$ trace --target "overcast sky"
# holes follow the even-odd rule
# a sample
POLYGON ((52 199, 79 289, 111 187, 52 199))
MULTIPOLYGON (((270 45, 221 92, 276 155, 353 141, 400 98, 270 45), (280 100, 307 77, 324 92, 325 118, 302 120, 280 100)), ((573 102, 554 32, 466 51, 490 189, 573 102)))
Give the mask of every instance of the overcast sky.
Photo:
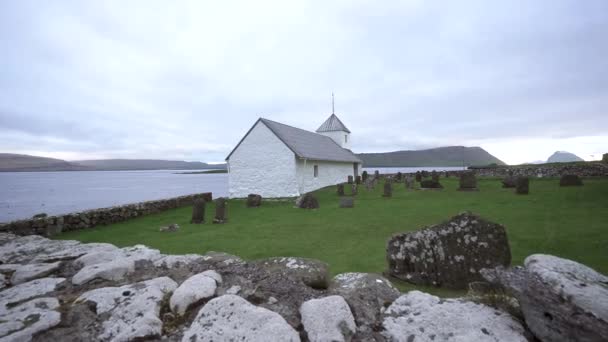
POLYGON ((509 164, 545 159, 556 150, 568 150, 589 161, 608 151, 608 1, 527 1, 255 1, 26 1, 0 1, 0 152, 23 153, 67 159, 126 158, 157 158, 183 160, 222 161, 259 116, 313 131, 331 114, 331 91, 336 93, 336 113, 351 131, 354 152, 378 152, 455 145, 480 146, 509 164))

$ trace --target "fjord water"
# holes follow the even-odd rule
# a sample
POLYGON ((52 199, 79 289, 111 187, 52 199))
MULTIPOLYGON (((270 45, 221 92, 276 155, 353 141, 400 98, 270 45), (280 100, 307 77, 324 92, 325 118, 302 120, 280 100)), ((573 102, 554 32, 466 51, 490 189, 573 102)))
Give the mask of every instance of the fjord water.
MULTIPOLYGON (((214 198, 228 195, 228 174, 177 174, 181 172, 191 172, 192 170, 185 171, 175 170, 147 170, 145 171, 80 171, 58 172, 0 172, 0 223, 27 218, 42 212, 53 215, 151 200, 161 199, 203 192, 212 192, 214 198)), ((422 167, 376 168, 362 168, 372 174, 377 169, 380 173, 413 172, 425 170, 430 171, 461 170, 461 167, 422 167)))
POLYGON ((44 212, 50 215, 63 214, 77 211, 172 197, 203 192, 212 192, 214 197, 226 196, 228 192, 227 174, 175 174, 179 172, 192 172, 177 170, 155 170, 151 171, 80 171, 58 172, 0 172, 0 222, 7 222, 18 219, 29 218, 35 214, 44 212))

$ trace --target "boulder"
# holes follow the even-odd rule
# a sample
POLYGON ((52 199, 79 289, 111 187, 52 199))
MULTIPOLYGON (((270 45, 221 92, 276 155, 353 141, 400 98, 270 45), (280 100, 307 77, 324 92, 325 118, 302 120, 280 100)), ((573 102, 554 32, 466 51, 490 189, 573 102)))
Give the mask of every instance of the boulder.
POLYGON ((420 188, 423 189, 441 189, 444 187, 437 181, 426 179, 425 179, 420 182, 420 188))
POLYGON ((54 254, 68 249, 76 245, 80 245, 80 242, 68 240, 51 240, 41 236, 35 235, 30 235, 13 239, 4 243, 0 249, 0 263, 14 263, 25 264, 44 255, 54 254))
POLYGON ((528 194, 529 192, 529 177, 520 176, 516 178, 516 188, 515 193, 518 194, 528 194))
POLYGON ((488 306, 459 299, 443 299, 418 291, 410 291, 393 302, 388 308, 382 324, 384 329, 383 334, 389 341, 407 342, 418 341, 461 341, 492 342, 500 341, 521 342, 528 342, 523 326, 508 314, 488 306))
POLYGON ((337 185, 337 192, 338 196, 343 196, 345 195, 344 188, 344 184, 340 183, 338 184, 337 185))
POLYGON ((262 196, 258 194, 249 194, 247 198, 247 202, 246 203, 247 207, 260 207, 262 202, 262 196))
POLYGON ((41 262, 45 263, 57 261, 61 261, 75 259, 82 256, 86 254, 98 252, 112 252, 117 251, 120 249, 112 244, 106 243, 89 243, 85 244, 72 244, 61 250, 56 251, 48 254, 44 253, 39 253, 31 262, 41 262))
POLYGON ((506 176, 502 181, 502 187, 505 188, 515 188, 516 186, 516 180, 517 178, 513 176, 506 176))
POLYGON ((478 191, 477 184, 477 180, 474 172, 470 171, 466 172, 464 172, 460 174, 459 186, 458 191, 478 191))
POLYGON ((213 297, 216 291, 217 283, 216 278, 221 284, 221 276, 214 271, 206 271, 190 277, 185 281, 175 290, 170 299, 170 307, 173 312, 178 315, 183 315, 189 307, 198 303, 202 300, 213 297))
POLYGON ((487 280, 504 287, 517 298, 528 327, 537 338, 543 341, 608 341, 608 277, 578 262, 549 255, 536 254, 530 256, 525 259, 523 268, 484 270, 482 273, 487 280))
POLYGON ((330 294, 340 295, 346 300, 352 311, 358 327, 358 331, 365 333, 372 332, 375 327, 375 323, 381 321, 383 312, 393 301, 399 297, 400 293, 387 279, 379 275, 368 273, 344 273, 339 274, 334 277, 328 290, 330 294))
POLYGON ((199 224, 204 223, 205 217, 205 207, 206 201, 203 199, 194 199, 193 204, 192 218, 190 222, 190 223, 195 224, 199 224))
POLYGON ((274 258, 260 259, 253 262, 269 272, 278 272, 302 282, 308 286, 319 289, 324 289, 328 287, 330 279, 329 266, 325 263, 318 260, 305 258, 293 257, 272 257, 274 258))
POLYGON ((214 225, 215 224, 222 224, 226 222, 227 221, 226 212, 226 208, 227 202, 226 198, 219 198, 215 200, 215 216, 213 220, 214 225))
POLYGON ((277 313, 261 307, 257 307, 241 297, 234 295, 225 295, 210 300, 199 312, 188 329, 184 333, 182 340, 184 342, 195 341, 200 342, 223 341, 266 341, 270 342, 277 341, 301 341, 298 333, 277 313))
POLYGON ((469 282, 484 280, 478 272, 484 268, 491 268, 499 266, 509 266, 511 259, 510 249, 505 228, 501 225, 484 220, 468 212, 464 212, 443 223, 427 227, 417 231, 398 234, 394 235, 387 243, 387 249, 388 273, 392 276, 415 284, 440 286, 444 287, 465 289, 469 282))
POLYGON ((9 308, 5 310, 0 310, 0 341, 30 341, 34 334, 53 328, 61 322, 61 314, 56 310, 60 306, 59 301, 55 298, 37 298, 14 307, 9 308))
POLYGON ((302 317, 302 324, 307 334, 308 339, 312 342, 337 341, 350 341, 356 330, 356 326, 354 318, 348 305, 344 298, 338 295, 335 295, 317 299, 311 299, 303 303, 300 309, 300 313, 302 317))
POLYGON ((60 266, 60 262, 56 262, 52 263, 31 264, 23 265, 18 265, 11 277, 11 283, 14 285, 26 282, 35 279, 39 278, 44 277, 58 270, 60 266))
POLYGON ((92 303, 92 308, 99 317, 107 317, 101 324, 103 329, 97 339, 104 341, 123 341, 140 340, 161 335, 163 324, 159 316, 163 297, 177 288, 176 282, 166 276, 119 287, 107 287, 95 289, 84 293, 76 299, 75 304, 82 303, 92 303))
POLYGON ((40 278, 8 288, 0 292, 0 312, 14 306, 19 303, 37 297, 44 296, 57 290, 64 285, 66 278, 40 278))
POLYGON ((352 197, 342 197, 341 199, 340 197, 339 207, 342 208, 353 208, 354 206, 354 198, 352 197))
POLYGON ((316 197, 311 193, 307 193, 303 195, 297 200, 297 206, 298 208, 307 209, 315 209, 319 208, 319 203, 316 197))
POLYGON ((563 175, 560 179, 560 186, 582 186, 583 182, 582 181, 578 175, 568 174, 567 175, 563 175))
POLYGON ((391 182, 387 181, 386 181, 383 188, 383 197, 392 197, 392 186, 391 182))

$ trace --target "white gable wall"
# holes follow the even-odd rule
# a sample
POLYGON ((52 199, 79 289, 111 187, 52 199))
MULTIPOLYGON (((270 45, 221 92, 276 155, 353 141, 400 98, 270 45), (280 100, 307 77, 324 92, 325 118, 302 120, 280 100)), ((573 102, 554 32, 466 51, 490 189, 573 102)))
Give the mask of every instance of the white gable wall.
POLYGON ((300 194, 302 194, 324 187, 346 182, 349 175, 354 175, 353 166, 353 162, 341 162, 319 161, 298 159, 296 163, 297 165, 297 177, 300 194), (314 165, 318 165, 318 177, 314 178, 314 165))
POLYGON ((351 143, 350 139, 351 139, 350 133, 343 131, 330 131, 326 132, 320 132, 318 133, 329 137, 340 146, 343 148, 350 149, 351 143), (344 138, 345 134, 348 137, 346 143, 344 138))
POLYGON ((231 155, 228 161, 229 173, 229 197, 234 198, 241 198, 253 193, 269 198, 278 197, 290 197, 299 195, 298 190, 298 183, 296 177, 296 160, 295 155, 263 122, 258 122, 231 155))

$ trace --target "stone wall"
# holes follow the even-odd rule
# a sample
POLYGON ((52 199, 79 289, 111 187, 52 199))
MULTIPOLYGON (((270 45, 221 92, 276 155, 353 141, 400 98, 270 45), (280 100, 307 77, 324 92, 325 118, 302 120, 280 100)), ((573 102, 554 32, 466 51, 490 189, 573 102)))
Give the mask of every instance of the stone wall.
POLYGON ((212 201, 212 193, 200 193, 165 199, 157 200, 90 210, 60 215, 14 221, 0 225, 0 232, 16 234, 17 235, 38 235, 51 236, 59 233, 63 231, 69 231, 90 228, 100 225, 105 225, 128 220, 133 218, 163 211, 192 204, 194 199, 200 197, 204 198, 208 201, 212 201))

